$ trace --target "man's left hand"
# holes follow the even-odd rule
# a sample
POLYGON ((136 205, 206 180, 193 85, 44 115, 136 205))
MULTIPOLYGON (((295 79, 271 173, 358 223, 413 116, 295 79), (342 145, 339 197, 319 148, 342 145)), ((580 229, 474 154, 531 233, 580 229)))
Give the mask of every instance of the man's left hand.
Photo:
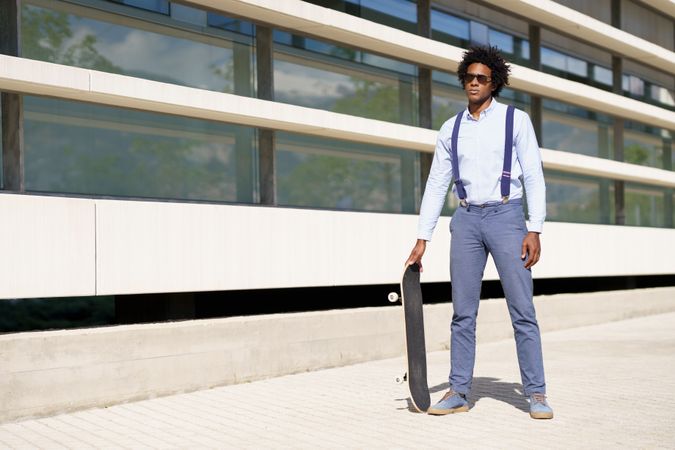
POLYGON ((528 258, 524 266, 527 269, 529 269, 536 264, 539 260, 541 251, 541 247, 539 237, 539 233, 533 232, 528 232, 522 243, 522 250, 521 259, 524 260, 527 256, 528 258))

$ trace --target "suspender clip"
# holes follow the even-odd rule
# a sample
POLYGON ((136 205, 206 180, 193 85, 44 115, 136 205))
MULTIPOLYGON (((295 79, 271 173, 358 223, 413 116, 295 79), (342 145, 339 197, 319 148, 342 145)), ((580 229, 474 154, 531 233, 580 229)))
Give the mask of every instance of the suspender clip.
POLYGON ((503 197, 502 198, 502 204, 504 204, 508 203, 509 199, 509 196, 505 196, 503 197))

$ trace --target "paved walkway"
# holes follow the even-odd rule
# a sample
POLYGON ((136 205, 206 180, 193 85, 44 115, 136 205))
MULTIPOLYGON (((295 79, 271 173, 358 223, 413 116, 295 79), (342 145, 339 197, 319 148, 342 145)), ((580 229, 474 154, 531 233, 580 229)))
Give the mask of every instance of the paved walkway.
MULTIPOLYGON (((484 448, 675 448, 675 313, 548 333, 543 336, 550 401, 557 415, 552 421, 536 421, 529 418, 526 402, 516 392, 521 388, 512 340, 479 345, 470 413, 436 417, 409 412, 406 385, 395 385, 392 378, 402 370, 403 358, 397 358, 237 385, 41 419, 0 425, 0 448, 258 448, 262 446, 276 448, 448 448, 455 447, 484 448)), ((439 398, 447 387, 448 356, 445 352, 429 353, 429 376, 433 399, 439 398)))

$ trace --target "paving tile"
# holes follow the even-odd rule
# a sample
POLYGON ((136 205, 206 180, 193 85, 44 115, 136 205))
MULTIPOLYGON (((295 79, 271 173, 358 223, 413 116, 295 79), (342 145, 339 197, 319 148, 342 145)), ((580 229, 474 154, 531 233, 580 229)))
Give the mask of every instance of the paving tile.
MULTIPOLYGON (((403 357, 282 377, 40 419, 0 425, 0 448, 259 448, 263 446, 275 448, 446 448, 458 445, 468 448, 536 448, 565 449, 573 447, 600 448, 632 447, 639 448, 675 448, 675 345, 675 313, 671 313, 543 334, 543 341, 549 399, 557 417, 550 421, 530 420, 520 383, 514 342, 510 340, 478 345, 470 413, 436 417, 410 412, 407 386, 394 384, 393 377, 403 371, 403 357)), ((447 387, 449 354, 445 351, 428 354, 429 380, 433 400, 440 398, 447 387)))

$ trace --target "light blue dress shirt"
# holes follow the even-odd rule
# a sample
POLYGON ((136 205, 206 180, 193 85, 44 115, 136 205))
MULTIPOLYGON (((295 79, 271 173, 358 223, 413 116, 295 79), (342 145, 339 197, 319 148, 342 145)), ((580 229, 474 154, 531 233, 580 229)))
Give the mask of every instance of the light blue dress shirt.
MULTIPOLYGON (((475 204, 501 201, 501 177, 503 166, 506 112, 507 106, 498 102, 493 98, 488 108, 481 112, 478 120, 472 117, 467 108, 463 116, 458 138, 458 147, 459 173, 465 187, 468 203, 475 204)), ((541 233, 546 214, 545 187, 540 151, 529 116, 523 111, 516 109, 514 113, 514 132, 511 176, 510 199, 523 198, 523 184, 527 194, 527 202, 529 217, 528 230, 541 233)), ((452 178, 451 137, 456 116, 444 122, 439 132, 433 162, 427 182, 421 206, 418 228, 418 238, 430 241, 435 227, 445 201, 452 178)), ((456 189, 453 183, 453 196, 456 189)))

